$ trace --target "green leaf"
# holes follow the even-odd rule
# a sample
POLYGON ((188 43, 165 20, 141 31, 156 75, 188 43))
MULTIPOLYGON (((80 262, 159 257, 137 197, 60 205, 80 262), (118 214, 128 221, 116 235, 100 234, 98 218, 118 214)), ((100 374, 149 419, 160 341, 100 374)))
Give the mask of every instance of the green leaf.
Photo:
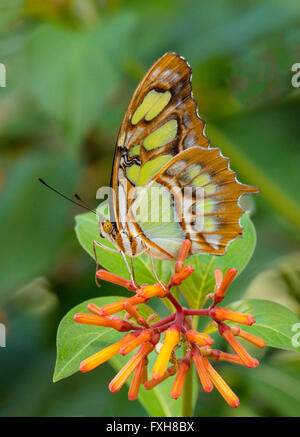
POLYGON ((229 308, 232 310, 253 315, 255 319, 256 323, 250 327, 251 326, 243 326, 242 329, 259 337, 266 341, 267 346, 300 352, 300 343, 296 336, 299 329, 295 330, 299 321, 295 314, 280 304, 265 300, 255 299, 248 299, 239 301, 230 304, 229 308), (294 345, 298 342, 298 346, 294 345))
POLYGON ((278 416, 299 417, 300 397, 300 383, 298 373, 289 372, 285 366, 275 365, 273 356, 272 363, 267 363, 263 362, 259 367, 249 372, 249 370, 236 365, 235 372, 241 374, 242 381, 253 394, 255 398, 260 400, 260 403, 265 403, 269 410, 271 406, 277 411, 278 416))
POLYGON ((214 277, 214 269, 220 269, 224 272, 231 267, 235 267, 238 271, 239 275, 248 263, 254 251, 256 243, 256 236, 255 229, 251 221, 249 213, 244 213, 241 219, 241 224, 244 230, 243 236, 231 242, 225 255, 221 256, 201 255, 194 255, 189 259, 189 263, 193 266, 195 271, 180 287, 181 290, 191 308, 201 308, 205 295, 213 291, 215 282, 214 277))
MULTIPOLYGON (((78 371, 80 362, 91 355, 122 338, 126 334, 115 331, 113 329, 96 326, 76 324, 73 319, 76 312, 87 312, 87 305, 92 302, 99 306, 101 306, 124 299, 121 297, 113 297, 111 296, 91 299, 73 308, 62 320, 58 328, 57 341, 57 360, 53 380, 56 382, 73 374, 78 371)), ((171 378, 148 392, 142 386, 140 390, 139 400, 151 416, 171 417, 180 415, 180 409, 181 403, 171 399, 170 394, 172 379, 171 378)), ((115 356, 110 362, 117 371, 128 361, 128 357, 115 356)), ((144 317, 148 317, 152 313, 152 309, 145 305, 139 305, 139 311, 144 317)), ((152 353, 149 358, 149 367, 152 368, 156 355, 152 353)))

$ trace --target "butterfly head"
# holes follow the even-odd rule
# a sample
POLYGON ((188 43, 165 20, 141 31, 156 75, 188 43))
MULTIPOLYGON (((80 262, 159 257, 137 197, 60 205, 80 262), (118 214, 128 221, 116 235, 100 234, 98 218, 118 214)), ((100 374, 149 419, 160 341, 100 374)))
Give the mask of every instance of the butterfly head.
POLYGON ((103 238, 107 238, 111 239, 113 235, 114 231, 114 227, 111 221, 104 219, 102 221, 101 219, 99 224, 100 228, 100 233, 103 238))

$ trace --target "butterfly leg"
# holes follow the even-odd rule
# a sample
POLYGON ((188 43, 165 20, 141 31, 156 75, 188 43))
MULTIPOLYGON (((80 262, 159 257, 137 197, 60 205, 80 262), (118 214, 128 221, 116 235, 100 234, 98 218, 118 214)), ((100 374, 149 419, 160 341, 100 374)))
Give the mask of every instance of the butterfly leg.
POLYGON ((159 279, 154 266, 154 262, 153 257, 150 250, 147 251, 147 252, 150 257, 151 260, 152 270, 153 273, 158 284, 159 283, 163 288, 165 287, 160 280, 161 279, 159 279))
MULTIPOLYGON (((99 262, 97 256, 96 250, 96 246, 100 247, 111 252, 115 253, 119 253, 119 251, 115 250, 104 245, 95 240, 93 242, 93 250, 94 256, 96 263, 96 272, 98 271, 99 267, 99 262)), ((95 274, 95 281, 97 286, 100 287, 97 276, 95 274)))
POLYGON ((124 252, 120 251, 120 255, 121 254, 123 258, 129 273, 131 280, 132 283, 136 289, 139 289, 140 287, 135 280, 134 273, 132 258, 131 259, 131 269, 126 258, 126 256, 124 252))

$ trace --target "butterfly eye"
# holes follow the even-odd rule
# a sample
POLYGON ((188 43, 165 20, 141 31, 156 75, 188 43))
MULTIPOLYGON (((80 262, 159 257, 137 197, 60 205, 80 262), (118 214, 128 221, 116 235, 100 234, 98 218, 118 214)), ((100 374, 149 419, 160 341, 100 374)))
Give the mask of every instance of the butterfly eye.
POLYGON ((107 222, 104 222, 102 226, 103 226, 103 228, 104 232, 110 234, 112 231, 113 227, 111 222, 109 221, 105 221, 107 222))

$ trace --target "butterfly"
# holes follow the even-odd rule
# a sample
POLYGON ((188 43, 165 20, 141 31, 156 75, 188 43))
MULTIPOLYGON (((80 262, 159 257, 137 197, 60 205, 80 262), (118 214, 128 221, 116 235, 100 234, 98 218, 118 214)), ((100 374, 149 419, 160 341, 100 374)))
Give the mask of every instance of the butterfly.
POLYGON ((110 241, 123 256, 127 255, 132 258, 146 252, 154 258, 165 260, 176 260, 183 241, 188 238, 191 242, 190 254, 204 254, 223 255, 230 242, 242 235, 243 230, 239 223, 243 210, 239 205, 239 199, 242 194, 259 192, 256 187, 239 183, 234 172, 229 167, 229 159, 223 156, 219 149, 210 147, 209 140, 204 133, 205 123, 197 114, 197 104, 193 97, 191 81, 191 69, 185 59, 172 52, 167 52, 152 65, 136 89, 125 113, 117 139, 112 171, 111 184, 113 195, 109 200, 109 217, 103 213, 104 208, 98 208, 100 235, 110 241), (195 194, 196 190, 201 191, 202 196, 200 200, 195 194), (148 195, 155 192, 154 198, 148 195))

